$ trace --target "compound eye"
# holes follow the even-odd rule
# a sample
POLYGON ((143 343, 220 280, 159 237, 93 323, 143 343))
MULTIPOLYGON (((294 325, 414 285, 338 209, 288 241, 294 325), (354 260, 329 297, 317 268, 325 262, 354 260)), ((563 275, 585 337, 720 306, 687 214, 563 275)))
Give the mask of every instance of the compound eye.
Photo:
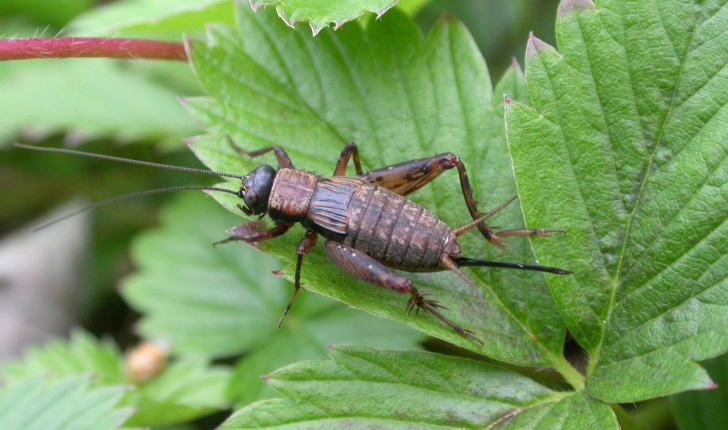
POLYGON ((257 194, 254 190, 250 189, 244 194, 244 201, 246 206, 255 212, 255 208, 259 205, 259 198, 257 194))

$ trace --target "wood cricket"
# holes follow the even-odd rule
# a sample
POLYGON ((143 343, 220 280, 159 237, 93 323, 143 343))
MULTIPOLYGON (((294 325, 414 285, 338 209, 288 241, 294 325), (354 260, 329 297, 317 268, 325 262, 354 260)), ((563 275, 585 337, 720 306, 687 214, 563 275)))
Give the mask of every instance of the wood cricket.
MULTIPOLYGON (((15 144, 23 148, 75 154, 188 172, 237 178, 241 181, 240 189, 236 191, 213 187, 178 187, 144 191, 114 198, 89 206, 82 211, 126 197, 190 189, 199 189, 229 193, 243 200, 237 207, 248 216, 269 216, 274 223, 272 228, 265 229, 260 221, 248 221, 229 230, 230 236, 214 245, 237 241, 256 243, 283 235, 297 222, 307 229, 296 250, 297 257, 294 280, 294 291, 278 323, 279 328, 291 308, 301 285, 300 279, 303 257, 315 247, 319 235, 324 237, 324 250, 332 262, 353 277, 375 286, 410 295, 404 311, 422 310, 433 315, 456 331, 461 337, 483 344, 471 331, 454 323, 440 312, 444 307, 427 292, 418 290, 407 276, 393 271, 418 272, 451 271, 458 275, 482 301, 482 293, 460 267, 477 266, 529 270, 564 275, 572 272, 552 267, 471 259, 463 255, 456 238, 475 226, 491 244, 504 250, 504 238, 514 236, 544 236, 565 231, 552 229, 523 229, 494 231, 483 222, 512 202, 516 197, 487 213, 479 213, 464 165, 456 155, 447 152, 433 157, 404 162, 363 173, 356 144, 348 143, 343 149, 331 177, 324 177, 295 168, 285 150, 275 145, 248 152, 229 141, 237 150, 252 158, 273 152, 278 162, 278 169, 266 164, 260 165, 247 175, 240 175, 156 164, 64 149, 41 148, 15 144), (454 230, 420 205, 409 200, 406 196, 424 186, 444 172, 453 168, 457 169, 463 196, 473 221, 454 230), (345 177, 349 162, 352 157, 357 177, 345 177)), ((77 211, 53 222, 75 215, 77 211)))

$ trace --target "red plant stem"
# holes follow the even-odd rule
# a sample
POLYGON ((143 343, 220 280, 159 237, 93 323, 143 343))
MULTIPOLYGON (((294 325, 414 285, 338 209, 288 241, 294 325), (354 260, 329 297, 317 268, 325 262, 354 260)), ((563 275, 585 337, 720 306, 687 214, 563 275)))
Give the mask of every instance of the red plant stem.
POLYGON ((187 57, 183 43, 176 43, 137 39, 93 38, 34 38, 32 39, 14 39, 0 40, 0 61, 47 58, 82 58, 95 57, 129 59, 149 59, 186 61, 187 57))

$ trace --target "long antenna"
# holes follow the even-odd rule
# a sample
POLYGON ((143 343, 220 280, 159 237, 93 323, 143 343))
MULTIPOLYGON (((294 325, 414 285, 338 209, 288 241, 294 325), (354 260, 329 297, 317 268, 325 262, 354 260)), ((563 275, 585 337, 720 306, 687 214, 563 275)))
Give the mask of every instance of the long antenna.
POLYGON ((216 187, 196 186, 179 186, 173 187, 141 191, 114 197, 97 202, 67 214, 36 227, 32 231, 38 231, 44 229, 81 213, 125 199, 134 197, 171 192, 187 190, 203 190, 223 192, 240 197, 240 193, 238 192, 216 187))
MULTIPOLYGON (((19 148, 40 151, 70 154, 137 165, 200 174, 236 178, 236 179, 245 180, 245 176, 199 169, 168 165, 123 158, 68 149, 59 148, 39 147, 15 143, 14 146, 19 148)), ((134 197, 186 190, 202 190, 223 192, 242 198, 241 191, 232 191, 224 188, 204 186, 179 186, 159 189, 141 191, 114 197, 92 204, 50 221, 39 226, 33 229, 33 231, 41 230, 84 212, 122 200, 134 197)))
POLYGON ((150 167, 154 167, 163 169, 181 171, 191 173, 211 175, 215 176, 230 177, 243 180, 245 176, 226 173, 217 172, 209 170, 191 168, 154 163, 117 157, 74 150, 61 148, 39 147, 15 143, 14 146, 19 148, 40 151, 49 152, 70 154, 126 163, 150 167))

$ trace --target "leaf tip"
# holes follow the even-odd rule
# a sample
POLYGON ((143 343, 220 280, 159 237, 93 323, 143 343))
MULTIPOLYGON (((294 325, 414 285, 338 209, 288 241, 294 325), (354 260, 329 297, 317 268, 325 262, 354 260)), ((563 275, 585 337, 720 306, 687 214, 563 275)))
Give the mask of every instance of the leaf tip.
POLYGON ((257 13, 257 9, 265 2, 261 1, 251 0, 249 2, 252 10, 257 13))
POLYGON ((554 48, 545 42, 534 36, 532 32, 529 35, 526 53, 526 60, 537 58, 542 52, 547 51, 556 51, 554 48))
POLYGON ((267 383, 270 380, 270 376, 268 375, 262 375, 260 376, 261 380, 262 380, 267 383))
POLYGON ((66 133, 63 139, 64 143, 70 146, 77 146, 89 140, 89 136, 85 133, 81 131, 77 130, 71 130, 66 133))
POLYGON ((574 11, 577 11, 589 9, 596 9, 596 7, 592 0, 563 0, 560 4, 557 11, 557 17, 562 17, 574 11))
POLYGON ((183 37, 183 42, 185 53, 188 59, 192 59, 191 50, 193 46, 194 45, 198 43, 204 43, 202 42, 186 36, 183 37))
MULTIPOLYGON (((325 25, 315 24, 312 22, 310 22, 309 25, 312 31, 312 33, 314 37, 318 35, 322 29, 326 27, 325 25)), ((339 27, 335 27, 336 30, 339 27)), ((343 25, 343 23, 340 24, 343 25)), ((293 27, 292 24, 291 27, 293 27)))
POLYGON ((517 59, 516 60, 515 56, 511 58, 510 68, 516 70, 520 70, 520 66, 517 59))
POLYGON ((447 12, 445 10, 442 15, 441 22, 444 24, 451 24, 456 22, 457 21, 455 17, 447 12))
POLYGON ((398 0, 394 0, 389 4, 385 6, 385 7, 378 11, 372 11, 376 13, 376 19, 380 19, 387 11, 393 7, 394 7, 398 0))
POLYGON ((283 7, 280 6, 276 8, 276 11, 278 15, 286 24, 287 25, 292 28, 295 28, 295 21, 287 17, 285 14, 283 7))
POLYGON ((712 390, 718 388, 718 386, 715 382, 711 381, 707 384, 706 389, 712 390))
POLYGON ((529 34, 527 44, 525 60, 526 59, 527 62, 530 58, 537 56, 537 54, 535 50, 534 42, 536 39, 533 33, 534 32, 529 32, 529 34))
POLYGON ((271 271, 271 275, 272 274, 277 277, 282 277, 283 275, 281 270, 273 270, 275 271, 271 271))

